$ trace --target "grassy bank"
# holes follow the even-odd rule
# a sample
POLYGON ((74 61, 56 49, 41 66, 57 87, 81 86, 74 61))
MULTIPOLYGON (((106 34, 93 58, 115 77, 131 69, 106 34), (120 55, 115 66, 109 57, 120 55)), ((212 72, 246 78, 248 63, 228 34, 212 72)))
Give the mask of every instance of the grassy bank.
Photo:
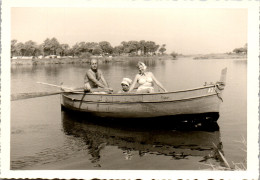
POLYGON ((129 60, 137 60, 141 61, 150 60, 158 60, 173 59, 171 58, 173 57, 165 55, 167 56, 149 56, 145 57, 141 56, 136 56, 132 57, 126 56, 105 57, 100 57, 82 58, 62 58, 44 59, 11 59, 11 65, 36 65, 55 64, 75 64, 86 63, 90 62, 90 59, 93 58, 97 59, 101 62, 119 62, 129 60))
MULTIPOLYGON (((210 161, 206 163, 202 163, 202 164, 210 167, 209 171, 210 170, 219 170, 236 171, 246 171, 247 169, 247 157, 243 158, 241 162, 238 162, 236 163, 232 161, 232 164, 226 159, 222 150, 223 149, 219 149, 213 142, 214 147, 213 154, 214 154, 212 157, 206 156, 205 159, 210 161), (213 159, 211 158, 217 159, 220 164, 215 164, 209 159, 213 159)), ((240 141, 233 141, 239 143, 241 147, 241 150, 246 153, 247 151, 247 143, 244 137, 242 136, 240 141)))
POLYGON ((247 55, 245 54, 228 54, 224 53, 222 54, 212 54, 200 55, 196 55, 193 59, 197 60, 198 58, 198 60, 203 59, 247 59, 247 55))

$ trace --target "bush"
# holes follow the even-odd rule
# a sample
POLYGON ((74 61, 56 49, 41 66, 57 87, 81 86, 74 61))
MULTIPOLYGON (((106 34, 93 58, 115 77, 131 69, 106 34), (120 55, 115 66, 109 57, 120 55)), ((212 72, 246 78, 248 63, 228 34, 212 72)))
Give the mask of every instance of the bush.
POLYGON ((174 58, 172 59, 176 59, 178 54, 174 52, 173 51, 170 55, 174 58))

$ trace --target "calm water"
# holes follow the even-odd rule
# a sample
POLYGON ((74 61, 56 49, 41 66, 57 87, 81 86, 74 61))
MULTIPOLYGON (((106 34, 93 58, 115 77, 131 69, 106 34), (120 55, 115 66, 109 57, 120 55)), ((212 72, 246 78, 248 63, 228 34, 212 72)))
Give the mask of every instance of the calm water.
MULTIPOLYGON (((210 169, 206 164, 210 163, 221 165, 214 153, 212 143, 217 144, 222 143, 222 150, 228 162, 243 162, 246 158, 245 145, 239 141, 243 138, 247 139, 247 102, 246 98, 247 72, 247 62, 243 60, 197 60, 181 59, 176 61, 170 60, 145 62, 148 66, 148 70, 153 72, 157 78, 165 87, 168 91, 172 91, 201 86, 206 82, 214 82, 220 79, 221 68, 228 67, 227 84, 223 96, 224 101, 221 106, 219 119, 216 124, 208 126, 199 126, 192 124, 173 124, 167 128, 156 128, 144 125, 120 125, 85 121, 88 117, 77 117, 60 110, 60 95, 23 100, 11 101, 11 169, 18 169, 177 169, 210 169)), ((27 66, 11 66, 11 94, 30 92, 55 91, 56 88, 38 84, 37 81, 58 84, 63 82, 64 86, 75 87, 82 87, 85 73, 88 68, 89 64, 69 64, 65 65, 27 66)), ((99 64, 110 86, 117 92, 120 88, 120 83, 123 77, 133 78, 137 72, 136 61, 118 62, 99 64)))

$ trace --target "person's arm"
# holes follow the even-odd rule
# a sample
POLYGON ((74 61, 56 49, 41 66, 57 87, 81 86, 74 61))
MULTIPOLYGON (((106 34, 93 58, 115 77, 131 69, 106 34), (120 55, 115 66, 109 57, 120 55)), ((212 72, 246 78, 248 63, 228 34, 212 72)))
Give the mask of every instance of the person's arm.
POLYGON ((133 90, 137 82, 138 77, 138 73, 135 77, 135 78, 132 84, 129 89, 129 92, 133 90))
MULTIPOLYGON (((88 77, 88 79, 97 85, 102 88, 105 88, 105 85, 104 85, 95 78, 94 76, 92 76, 94 75, 89 72, 87 72, 85 77, 85 81, 88 77)), ((89 84, 88 82, 87 84, 89 84)))
POLYGON ((108 90, 109 90, 110 93, 113 92, 113 89, 109 87, 108 83, 107 82, 104 77, 102 72, 100 72, 101 74, 101 79, 105 86, 104 88, 108 90))
POLYGON ((88 74, 89 73, 86 73, 84 79, 84 89, 87 91, 91 91, 91 87, 89 83, 88 74))
POLYGON ((102 72, 100 70, 101 78, 101 79, 104 84, 106 88, 109 88, 108 84, 105 79, 102 72))
POLYGON ((163 90, 166 92, 168 91, 163 87, 163 86, 155 77, 151 71, 150 74, 155 83, 163 90))

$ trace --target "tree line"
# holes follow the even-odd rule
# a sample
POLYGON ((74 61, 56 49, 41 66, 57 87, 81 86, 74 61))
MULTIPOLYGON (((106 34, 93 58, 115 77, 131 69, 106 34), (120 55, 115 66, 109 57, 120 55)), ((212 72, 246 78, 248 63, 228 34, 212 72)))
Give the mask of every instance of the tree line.
POLYGON ((233 52, 238 54, 241 53, 247 54, 247 43, 243 46, 245 47, 235 48, 233 51, 233 52))
POLYGON ((16 40, 11 40, 11 57, 18 56, 34 56, 32 57, 45 56, 53 55, 62 56, 76 56, 93 55, 120 55, 124 54, 133 55, 149 55, 156 54, 157 51, 161 54, 164 54, 166 50, 166 44, 161 45, 161 46, 152 41, 147 41, 143 40, 139 41, 123 41, 119 46, 112 47, 110 43, 106 41, 96 42, 81 42, 77 43, 71 47, 67 44, 62 44, 55 38, 50 38, 52 39, 47 38, 43 43, 39 44, 31 40, 24 43, 20 42, 16 40))

